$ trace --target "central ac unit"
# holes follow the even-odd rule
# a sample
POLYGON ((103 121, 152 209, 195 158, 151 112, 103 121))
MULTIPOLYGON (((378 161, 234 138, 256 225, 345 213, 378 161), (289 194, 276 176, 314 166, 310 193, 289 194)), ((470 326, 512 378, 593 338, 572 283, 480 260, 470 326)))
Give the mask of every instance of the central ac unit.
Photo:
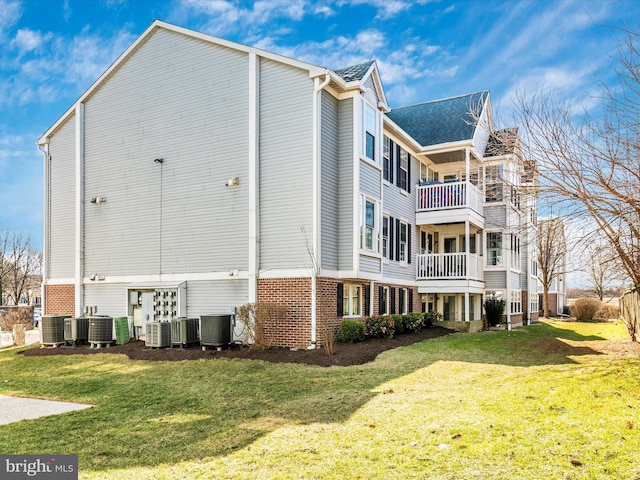
POLYGON ((146 325, 146 333, 145 346, 161 348, 171 346, 171 322, 148 322, 146 325))
POLYGON ((171 321, 171 342, 172 346, 177 345, 183 348, 190 344, 195 344, 199 342, 199 320, 196 318, 179 318, 171 321))
POLYGON ((42 345, 50 345, 57 346, 65 343, 64 331, 65 319, 69 315, 42 315, 40 323, 42 345))
POLYGON ((227 345, 231 342, 231 315, 201 315, 201 322, 200 332, 201 338, 201 344, 219 347, 227 345))
POLYGON ((101 347, 105 343, 108 347, 113 341, 113 318, 109 316, 89 316, 88 340, 91 346, 101 347))
POLYGON ((79 343, 84 343, 88 341, 89 319, 88 317, 81 317, 77 318, 66 318, 64 321, 64 339, 66 343, 71 343, 74 347, 79 343))

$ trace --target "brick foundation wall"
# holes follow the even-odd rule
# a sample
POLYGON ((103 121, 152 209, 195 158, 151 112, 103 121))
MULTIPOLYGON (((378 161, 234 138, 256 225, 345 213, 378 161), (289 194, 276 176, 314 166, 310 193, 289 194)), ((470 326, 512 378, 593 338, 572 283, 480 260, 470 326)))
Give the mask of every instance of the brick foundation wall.
POLYGON ((286 308, 287 312, 285 318, 281 319, 277 327, 273 332, 273 342, 275 346, 294 348, 305 348, 311 344, 311 278, 288 278, 266 279, 260 278, 257 282, 257 302, 275 303, 286 308))
POLYGON ((45 298, 44 313, 49 314, 65 314, 73 316, 75 315, 75 286, 72 284, 67 284, 63 285, 45 285, 45 298))

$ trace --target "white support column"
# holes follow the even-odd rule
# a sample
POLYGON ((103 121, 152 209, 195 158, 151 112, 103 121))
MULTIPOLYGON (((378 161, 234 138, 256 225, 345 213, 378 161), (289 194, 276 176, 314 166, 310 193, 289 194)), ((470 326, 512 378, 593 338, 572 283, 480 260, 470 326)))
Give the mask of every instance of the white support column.
POLYGON ((84 155, 84 140, 85 134, 84 115, 85 105, 81 102, 76 106, 75 119, 75 202, 76 207, 75 212, 75 243, 74 256, 75 270, 74 274, 75 282, 74 294, 75 302, 74 308, 76 317, 80 317, 83 312, 83 288, 84 266, 84 155))
POLYGON ((259 219, 258 215, 259 193, 259 99, 259 59, 255 52, 249 52, 249 109, 248 114, 249 118, 248 143, 248 198, 249 202, 248 255, 248 300, 251 304, 257 301, 257 283, 259 264, 259 219))
MULTIPOLYGON (((469 280, 470 264, 471 257, 470 256, 470 226, 468 218, 465 222, 465 255, 466 269, 465 276, 468 281, 469 280)), ((470 317, 469 306, 469 282, 467 281, 467 287, 465 292, 465 296, 464 300, 465 304, 465 316, 464 321, 468 322, 470 317)))

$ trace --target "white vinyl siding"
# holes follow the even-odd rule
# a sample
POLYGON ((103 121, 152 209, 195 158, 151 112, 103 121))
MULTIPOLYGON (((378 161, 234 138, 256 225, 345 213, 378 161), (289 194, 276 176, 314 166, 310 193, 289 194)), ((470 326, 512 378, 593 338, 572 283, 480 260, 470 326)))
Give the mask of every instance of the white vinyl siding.
POLYGON ((72 115, 51 138, 49 152, 51 159, 49 163, 48 213, 49 217, 48 242, 47 247, 48 275, 50 279, 61 278, 73 278, 75 274, 75 177, 75 115, 72 115))
POLYGON ((313 84, 307 72, 273 61, 262 59, 260 63, 260 113, 259 124, 260 136, 259 187, 260 237, 260 265, 262 269, 279 268, 296 268, 310 265, 311 260, 301 231, 303 227, 309 236, 312 232, 313 182, 313 120, 312 116, 313 84))
POLYGON ((354 177, 353 158, 355 145, 353 141, 354 119, 354 105, 352 99, 346 99, 339 102, 338 109, 339 118, 338 147, 338 178, 339 186, 338 190, 339 206, 339 233, 337 238, 339 245, 339 269, 355 269, 353 252, 355 247, 353 239, 354 231, 358 224, 354 220, 353 215, 354 184, 354 177))

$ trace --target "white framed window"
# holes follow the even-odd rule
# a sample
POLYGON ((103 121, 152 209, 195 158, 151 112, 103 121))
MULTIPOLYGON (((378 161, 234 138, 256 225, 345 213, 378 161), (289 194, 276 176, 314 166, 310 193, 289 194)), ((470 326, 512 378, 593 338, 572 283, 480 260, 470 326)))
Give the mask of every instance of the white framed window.
POLYGON ((420 181, 423 182, 431 182, 437 179, 437 173, 429 167, 423 163, 420 163, 420 181))
POLYGON ((402 288, 401 291, 402 292, 401 299, 400 310, 400 314, 405 314, 409 313, 408 301, 409 297, 408 289, 406 288, 402 288))
POLYGON ((520 269, 520 238, 516 235, 511 234, 511 264, 512 268, 520 269))
MULTIPOLYGON (((379 163, 378 143, 380 136, 379 132, 381 123, 380 112, 368 101, 364 97, 361 98, 362 120, 362 139, 361 152, 363 156, 374 162, 379 163)), ((376 97, 368 91, 365 95, 366 97, 376 97)))
POLYGON ((393 149, 395 145, 388 136, 383 136, 383 179, 389 182, 393 182, 393 149))
POLYGON ((487 266, 503 266, 502 255, 502 232, 487 232, 487 266))
POLYGON ((513 314, 517 314, 522 313, 522 299, 520 290, 511 290, 510 295, 510 312, 513 314))
POLYGON ((382 296, 380 300, 380 315, 388 315, 390 312, 390 298, 389 287, 385 286, 381 288, 380 292, 382 296))
POLYGON ((503 165, 492 165, 485 168, 485 186, 486 190, 485 199, 486 202, 498 202, 503 201, 503 165))
POLYGON ((408 231, 409 229, 408 224, 401 221, 399 225, 399 256, 398 260, 401 262, 407 262, 409 253, 408 250, 408 235, 409 235, 408 231))
POLYGON ((399 180, 398 185, 402 190, 408 191, 408 187, 409 177, 408 179, 409 171, 409 153, 403 149, 400 149, 399 164, 399 180))
POLYGON ((539 302, 538 293, 531 293, 530 296, 530 310, 531 312, 535 312, 539 310, 538 306, 539 302))
POLYGON ((343 290, 343 316, 361 316, 361 286, 357 285, 345 284, 343 290))
POLYGON ((389 258, 389 235, 390 221, 389 217, 385 215, 382 220, 382 256, 387 259, 389 258))
POLYGON ((360 222, 361 231, 360 248, 366 250, 377 252, 379 242, 378 209, 379 211, 378 202, 374 199, 361 195, 361 201, 360 205, 361 209, 360 222))

